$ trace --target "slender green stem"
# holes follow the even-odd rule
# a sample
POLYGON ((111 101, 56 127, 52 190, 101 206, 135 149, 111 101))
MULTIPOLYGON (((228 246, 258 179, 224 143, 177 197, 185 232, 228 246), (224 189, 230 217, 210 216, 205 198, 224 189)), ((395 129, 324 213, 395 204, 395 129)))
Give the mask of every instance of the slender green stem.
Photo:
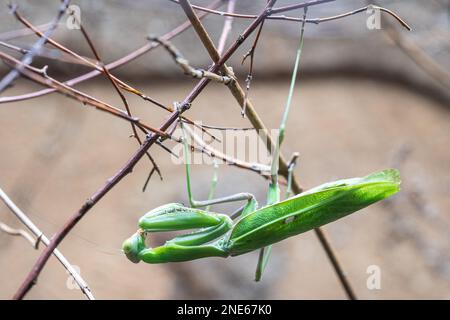
POLYGON ((207 200, 203 201, 195 200, 192 193, 191 182, 190 159, 189 149, 187 141, 187 135, 185 131, 184 125, 182 121, 180 121, 180 125, 182 129, 183 135, 184 158, 186 171, 186 176, 188 196, 191 207, 196 208, 205 207, 216 204, 222 203, 226 203, 240 201, 248 201, 247 205, 251 208, 251 203, 255 202, 254 196, 249 193, 238 193, 228 196, 217 198, 211 198, 207 200))

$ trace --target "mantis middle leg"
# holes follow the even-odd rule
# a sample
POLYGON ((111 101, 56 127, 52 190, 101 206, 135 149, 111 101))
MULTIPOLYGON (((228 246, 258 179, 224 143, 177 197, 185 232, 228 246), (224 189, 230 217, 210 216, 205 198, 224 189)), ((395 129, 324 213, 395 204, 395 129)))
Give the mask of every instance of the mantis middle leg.
POLYGON ((254 211, 257 207, 257 202, 255 198, 252 194, 248 193, 238 193, 233 195, 211 199, 200 201, 202 200, 195 200, 192 193, 191 183, 190 162, 190 158, 189 149, 187 143, 187 138, 186 133, 184 129, 184 125, 182 121, 180 121, 180 125, 182 129, 183 135, 184 158, 186 171, 186 177, 188 196, 190 204, 193 208, 198 208, 205 207, 216 204, 225 203, 235 202, 240 201, 247 201, 241 213, 242 216, 254 211))

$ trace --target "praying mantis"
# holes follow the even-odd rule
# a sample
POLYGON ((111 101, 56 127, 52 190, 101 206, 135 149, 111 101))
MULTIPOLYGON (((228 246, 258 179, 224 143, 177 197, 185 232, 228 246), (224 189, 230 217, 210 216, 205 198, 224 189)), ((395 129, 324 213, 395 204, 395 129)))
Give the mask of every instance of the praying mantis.
MULTIPOLYGON (((209 257, 226 257, 242 255, 255 250, 260 250, 255 277, 256 282, 260 280, 269 258, 272 245, 286 239, 314 229, 342 218, 398 192, 400 184, 399 172, 394 169, 388 169, 373 173, 361 178, 344 179, 323 184, 290 198, 288 192, 285 200, 280 201, 280 188, 278 180, 278 166, 280 147, 284 139, 285 128, 293 94, 303 43, 304 19, 287 101, 281 123, 270 170, 270 180, 266 205, 259 209, 255 197, 249 193, 241 193, 221 198, 198 201, 192 197, 189 153, 183 121, 179 122, 183 130, 184 157, 185 161, 187 186, 190 207, 177 203, 166 204, 150 211, 139 219, 137 232, 123 242, 122 249, 127 258, 134 263, 142 261, 150 264, 188 261, 209 257), (182 230, 195 230, 192 232, 180 235, 155 248, 151 248, 146 245, 146 239, 149 234, 155 232, 179 231, 182 230), (246 200, 245 205, 232 216, 208 211, 210 205, 246 200)), ((288 191, 291 180, 292 170, 289 170, 288 191)))

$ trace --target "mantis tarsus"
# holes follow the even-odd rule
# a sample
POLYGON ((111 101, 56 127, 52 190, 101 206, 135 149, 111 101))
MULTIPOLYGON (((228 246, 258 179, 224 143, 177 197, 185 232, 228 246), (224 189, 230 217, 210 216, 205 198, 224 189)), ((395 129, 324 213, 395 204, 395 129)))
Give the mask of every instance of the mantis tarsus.
POLYGON ((254 196, 249 193, 242 193, 222 198, 199 201, 194 200, 191 191, 189 155, 184 129, 184 155, 186 163, 187 190, 191 207, 176 203, 167 204, 150 211, 139 220, 139 230, 124 242, 122 248, 128 259, 135 263, 142 261, 149 263, 181 262, 208 257, 225 257, 241 255, 256 250, 261 250, 256 272, 256 281, 260 279, 268 260, 272 244, 319 227, 344 217, 391 195, 399 191, 400 180, 398 170, 389 169, 373 173, 365 177, 340 180, 324 184, 295 196, 280 201, 280 189, 278 183, 278 163, 280 146, 284 137, 284 132, 292 97, 303 44, 304 22, 303 22, 298 50, 288 97, 280 127, 278 139, 272 160, 270 183, 267 198, 267 205, 259 209, 254 196), (145 242, 147 233, 194 229, 196 231, 178 236, 155 248, 148 248, 145 242), (200 209, 214 204, 245 200, 246 203, 234 221, 230 216, 200 209))

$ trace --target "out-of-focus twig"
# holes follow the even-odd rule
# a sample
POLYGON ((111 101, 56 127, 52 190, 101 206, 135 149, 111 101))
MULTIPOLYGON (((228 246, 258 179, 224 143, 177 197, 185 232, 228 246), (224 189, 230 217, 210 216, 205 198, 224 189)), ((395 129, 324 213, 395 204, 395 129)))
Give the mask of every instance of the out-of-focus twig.
MULTIPOLYGON (((56 28, 59 22, 65 13, 66 10, 70 3, 70 0, 64 0, 59 7, 58 11, 50 26, 44 34, 44 37, 38 39, 34 44, 30 50, 21 60, 21 64, 17 66, 18 69, 11 70, 0 82, 0 93, 4 91, 18 76, 23 68, 23 65, 29 65, 33 61, 34 57, 39 51, 56 28)), ((16 10, 16 6, 11 6, 12 11, 16 10)))
MULTIPOLYGON (((17 231, 29 241, 35 248, 40 240, 45 246, 49 245, 50 241, 43 233, 28 217, 24 212, 20 210, 17 206, 7 195, 0 187, 0 197, 5 204, 16 217, 37 237, 36 241, 32 238, 30 234, 22 230, 8 230, 11 231, 17 231)), ((83 293, 90 300, 95 300, 95 299, 88 285, 81 276, 74 268, 71 264, 58 249, 53 250, 53 254, 60 262, 67 271, 73 278, 80 288, 83 293)))
POLYGON ((0 230, 10 235, 17 236, 21 236, 25 239, 36 249, 38 248, 39 240, 40 242, 39 238, 36 239, 32 237, 29 233, 22 229, 15 229, 0 221, 0 230))
MULTIPOLYGON (((249 19, 253 19, 257 18, 257 15, 251 14, 241 14, 232 12, 228 10, 226 11, 228 12, 216 10, 196 5, 190 5, 195 9, 199 11, 205 12, 226 17, 249 19)), ((296 5, 277 9, 282 11, 273 11, 276 9, 272 9, 272 12, 267 16, 266 20, 277 20, 301 22, 303 18, 289 17, 282 15, 272 15, 275 13, 283 12, 297 9, 303 7, 304 2, 297 7, 296 5)), ((334 0, 319 0, 317 1, 310 1, 309 5, 321 4, 322 3, 336 1, 334 0)), ((314 19, 307 19, 305 23, 319 23, 314 19)), ((168 0, 175 3, 180 4, 180 0, 168 0)))
MULTIPOLYGON (((127 55, 117 60, 110 63, 105 66, 108 70, 112 70, 124 65, 136 59, 159 46, 157 43, 148 43, 143 46, 133 51, 127 55)), ((4 97, 0 97, 0 104, 5 103, 30 99, 55 92, 58 89, 52 88, 48 88, 29 93, 15 96, 4 97)), ((94 70, 74 78, 63 83, 68 86, 73 86, 80 83, 100 75, 103 72, 98 70, 94 70)), ((190 21, 186 21, 162 36, 165 40, 169 40, 184 32, 191 27, 190 21)), ((219 7, 223 2, 223 0, 217 0, 208 7, 209 8, 214 9, 219 7)), ((198 17, 201 19, 205 17, 208 13, 203 13, 198 17)), ((169 111, 173 113, 173 110, 169 111)))
MULTIPOLYGON (((219 55, 222 55, 230 32, 232 29, 233 17, 231 16, 226 16, 221 35, 219 39, 218 46, 218 51, 219 55)), ((229 0, 228 3, 227 9, 227 13, 233 13, 235 9, 236 0, 229 0)))
POLYGON ((159 131, 158 129, 143 123, 137 118, 131 117, 124 111, 100 100, 73 88, 51 77, 47 73, 47 68, 45 67, 41 69, 36 68, 29 65, 25 65, 20 61, 0 51, 0 59, 16 68, 25 76, 36 82, 48 87, 56 88, 59 92, 64 94, 85 104, 90 105, 96 108, 131 122, 152 132, 157 132, 163 136, 168 136, 163 132, 159 131), (22 69, 18 68, 23 65, 22 69))
MULTIPOLYGON (((119 84, 119 80, 116 79, 105 66, 100 56, 100 55, 88 33, 79 20, 78 22, 79 26, 82 33, 104 73, 113 86, 115 90, 120 97, 126 109, 128 116, 133 117, 131 111, 129 104, 125 96, 121 91, 119 84)), ((148 151, 146 154, 153 166, 149 178, 151 178, 153 172, 157 172, 161 180, 163 180, 162 174, 159 167, 154 159, 148 151)), ((132 135, 137 141, 139 145, 142 145, 142 141, 137 131, 135 123, 131 122, 131 126, 133 134, 132 135)), ((146 130, 141 128, 145 135, 149 133, 146 130)), ((77 19, 77 18, 74 14, 74 18, 77 19)))
POLYGON ((223 160, 226 164, 253 171, 261 175, 266 176, 270 171, 270 166, 265 165, 258 163, 251 163, 243 161, 239 159, 236 159, 217 150, 213 148, 209 145, 204 142, 202 138, 195 134, 188 126, 184 126, 184 129, 191 137, 201 148, 206 154, 213 158, 217 158, 223 160))
MULTIPOLYGON (((93 49, 94 55, 96 56, 96 60, 94 59, 90 59, 78 54, 50 37, 48 37, 47 42, 56 48, 62 51, 62 53, 74 58, 80 62, 106 74, 108 70, 102 62, 97 58, 99 58, 97 50, 93 49)), ((140 91, 114 76, 109 73, 109 77, 111 78, 122 88, 128 91, 141 97, 145 100, 150 102, 160 107, 165 108, 165 106, 159 102, 152 98, 145 95, 140 91)), ((14 15, 16 19, 27 27, 31 30, 39 37, 44 37, 44 34, 36 27, 21 15, 18 10, 15 10, 14 15)), ((81 23, 81 21, 77 21, 83 36, 89 38, 86 31, 84 27, 81 23)), ((89 39, 87 41, 92 50, 93 45, 92 41, 89 39)), ((74 19, 79 19, 74 15, 73 15, 74 19)))
POLYGON ((150 36, 147 38, 151 41, 156 42, 162 45, 169 53, 172 57, 176 64, 180 66, 186 74, 198 79, 205 78, 221 83, 228 84, 234 79, 228 76, 221 76, 217 74, 209 72, 209 71, 201 69, 197 69, 191 66, 188 61, 182 55, 179 51, 173 44, 168 41, 158 37, 150 36))
MULTIPOLYGON (((23 28, 25 29, 14 30, 1 33, 0 34, 0 40, 2 41, 6 41, 33 34, 33 31, 32 31, 27 28, 23 28)), ((43 24, 36 26, 37 29, 44 32, 51 26, 51 23, 45 23, 47 24, 43 24)))
POLYGON ((384 28, 386 36, 392 41, 411 59, 424 71, 433 78, 446 88, 450 88, 450 73, 441 66, 429 55, 418 45, 413 41, 400 32, 390 21, 384 20, 383 22, 388 28, 384 28))
POLYGON ((252 46, 249 51, 245 54, 244 55, 241 64, 244 64, 245 60, 249 57, 250 57, 249 71, 245 80, 245 85, 246 83, 245 90, 246 88, 245 93, 244 102, 242 106, 241 115, 244 116, 246 115, 246 108, 250 89, 251 83, 253 79, 254 56, 259 39, 263 29, 264 23, 262 23, 259 28, 252 46))

